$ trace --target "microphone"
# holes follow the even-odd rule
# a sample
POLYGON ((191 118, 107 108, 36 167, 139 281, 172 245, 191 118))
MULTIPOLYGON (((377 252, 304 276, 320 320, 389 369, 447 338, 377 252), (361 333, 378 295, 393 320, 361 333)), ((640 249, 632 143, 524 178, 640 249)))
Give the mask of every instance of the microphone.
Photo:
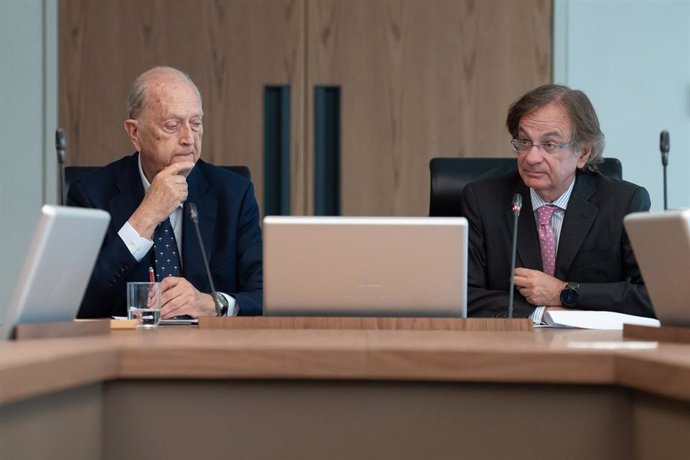
POLYGON ((660 148, 662 160, 662 165, 667 167, 668 161, 668 156, 670 148, 670 136, 668 131, 664 130, 660 133, 660 148))
POLYGON ((663 188, 664 206, 664 210, 667 210, 667 171, 668 159, 670 148, 670 136, 668 131, 664 130, 660 133, 660 148, 663 171, 663 188))
POLYGON ((514 218, 511 261, 510 284, 509 292, 508 315, 509 319, 513 317, 514 298, 514 274, 516 267, 517 234, 518 226, 518 220, 522 205, 522 198, 521 194, 517 193, 513 195, 512 204, 512 210, 514 218))
POLYGON ((66 137, 63 128, 57 128, 55 135, 55 145, 59 170, 60 180, 60 194, 61 204, 65 206, 67 196, 65 172, 66 143, 66 137))
POLYGON ((203 243, 199 226, 198 217, 198 212, 195 204, 191 202, 186 202, 189 209, 189 215, 194 225, 200 248, 210 287, 212 292, 216 292, 215 286, 211 274, 209 264, 203 243))

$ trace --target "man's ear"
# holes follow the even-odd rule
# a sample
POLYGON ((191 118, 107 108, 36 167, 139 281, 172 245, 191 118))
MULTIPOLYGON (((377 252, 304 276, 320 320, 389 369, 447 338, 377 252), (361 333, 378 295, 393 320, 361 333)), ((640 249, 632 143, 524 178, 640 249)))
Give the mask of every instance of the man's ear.
POLYGON ((134 119, 128 119, 124 121, 124 128, 129 138, 136 150, 136 151, 140 151, 140 147, 138 135, 138 121, 134 119))
POLYGON ((591 154, 592 149, 590 144, 586 144, 582 146, 582 147, 579 158, 578 159, 577 168, 579 169, 583 169, 589 158, 591 154))

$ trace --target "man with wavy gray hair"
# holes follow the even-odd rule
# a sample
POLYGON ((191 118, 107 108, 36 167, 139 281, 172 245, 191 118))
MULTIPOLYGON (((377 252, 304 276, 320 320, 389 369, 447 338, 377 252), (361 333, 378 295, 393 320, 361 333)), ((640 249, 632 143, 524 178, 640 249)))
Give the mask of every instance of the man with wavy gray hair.
POLYGON ((632 183, 604 176, 597 171, 597 164, 602 161, 604 139, 594 107, 583 92, 559 85, 550 84, 539 87, 525 94, 509 108, 506 123, 517 158, 518 172, 511 175, 481 180, 467 185, 462 194, 462 209, 470 224, 469 249, 468 310, 469 316, 506 316, 509 298, 513 220, 511 205, 513 195, 519 193, 523 200, 518 229, 514 301, 515 315, 540 320, 545 308, 562 308, 615 311, 654 318, 654 313, 623 225, 623 217, 629 213, 650 210, 650 199, 647 190, 632 183))

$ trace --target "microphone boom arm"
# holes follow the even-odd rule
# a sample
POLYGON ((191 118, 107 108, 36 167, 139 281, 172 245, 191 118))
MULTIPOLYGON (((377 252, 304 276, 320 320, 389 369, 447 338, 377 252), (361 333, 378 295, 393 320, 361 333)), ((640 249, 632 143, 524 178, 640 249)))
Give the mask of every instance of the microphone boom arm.
POLYGON ((59 192, 61 205, 66 205, 67 197, 65 169, 66 143, 66 137, 62 128, 57 128, 55 135, 55 142, 58 164, 60 179, 60 185, 59 192))
POLYGON ((660 147, 661 157, 663 172, 663 194, 664 210, 668 210, 667 199, 667 170, 668 160, 670 148, 670 135, 667 130, 663 130, 660 134, 660 147))
POLYGON ((517 238, 518 220, 522 204, 522 196, 516 193, 513 197, 512 207, 512 211, 514 215, 513 236, 512 243, 511 266, 508 309, 508 318, 513 318, 514 300, 514 289, 516 261, 517 238))
POLYGON ((211 274, 208 259, 204 247, 200 230, 198 220, 198 212, 196 207, 194 203, 188 202, 187 204, 189 208, 189 214, 194 224, 204 264, 207 273, 209 284, 210 284, 211 292, 216 292, 213 280, 211 274))

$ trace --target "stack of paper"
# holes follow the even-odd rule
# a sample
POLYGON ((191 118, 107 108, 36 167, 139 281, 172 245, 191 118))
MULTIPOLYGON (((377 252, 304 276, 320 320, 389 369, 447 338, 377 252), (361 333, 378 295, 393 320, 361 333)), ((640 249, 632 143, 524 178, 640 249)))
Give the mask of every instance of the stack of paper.
POLYGON ((637 316, 614 312, 604 311, 568 310, 547 310, 544 315, 543 320, 548 326, 559 328, 576 328, 610 330, 623 330, 623 324, 629 324, 656 327, 660 326, 659 321, 655 319, 637 316))

